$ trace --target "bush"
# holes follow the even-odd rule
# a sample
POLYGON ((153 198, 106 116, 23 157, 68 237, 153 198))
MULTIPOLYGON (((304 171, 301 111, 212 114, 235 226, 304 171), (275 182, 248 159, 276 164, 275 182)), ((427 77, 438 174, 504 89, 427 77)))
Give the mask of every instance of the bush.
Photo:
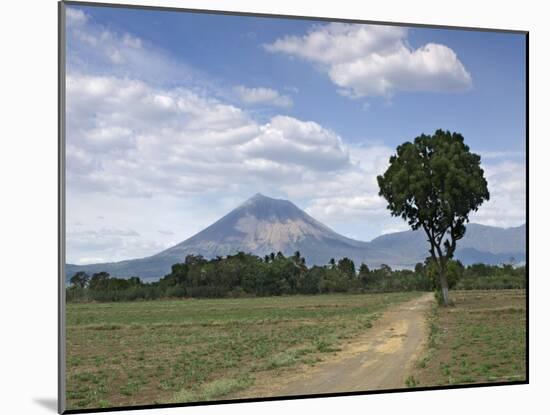
POLYGON ((167 297, 182 298, 186 296, 187 292, 184 286, 180 285, 176 285, 170 287, 165 290, 164 295, 165 296, 167 297))
POLYGON ((489 276, 467 276, 462 278, 457 284, 456 289, 465 290, 475 290, 498 289, 526 289, 526 279, 525 275, 491 275, 489 276))

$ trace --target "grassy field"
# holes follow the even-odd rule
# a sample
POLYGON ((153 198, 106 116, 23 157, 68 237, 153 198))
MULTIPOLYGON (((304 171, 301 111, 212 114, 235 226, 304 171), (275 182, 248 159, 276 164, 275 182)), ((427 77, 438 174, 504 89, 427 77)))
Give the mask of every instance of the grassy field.
POLYGON ((158 403, 185 402, 220 399, 227 395, 251 386, 257 374, 270 371, 275 375, 283 368, 299 364, 314 364, 330 353, 336 351, 341 343, 371 327, 371 322, 389 306, 414 298, 419 293, 392 293, 384 294, 303 296, 205 300, 164 300, 122 303, 69 304, 67 308, 67 403, 69 409, 94 408, 158 403))
POLYGON ((435 308, 432 313, 428 355, 419 362, 416 373, 407 380, 407 386, 431 386, 525 380, 526 370, 526 303, 525 290, 489 290, 485 291, 461 291, 451 292, 451 298, 456 305, 446 308, 435 308))

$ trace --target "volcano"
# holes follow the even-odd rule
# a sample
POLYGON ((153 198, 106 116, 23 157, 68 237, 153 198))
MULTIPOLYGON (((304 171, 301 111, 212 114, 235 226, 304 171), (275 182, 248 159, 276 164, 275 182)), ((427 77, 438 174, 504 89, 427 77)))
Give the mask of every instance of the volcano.
MULTIPOLYGON (((298 250, 310 266, 327 264, 331 258, 339 259, 343 257, 351 258, 357 265, 363 262, 372 268, 385 264, 399 268, 411 268, 418 262, 422 262, 427 255, 427 243, 421 231, 408 231, 385 235, 368 242, 354 240, 339 234, 310 216, 288 200, 270 198, 258 193, 211 225, 183 242, 152 256, 110 263, 83 265, 66 264, 66 276, 70 278, 76 271, 84 271, 90 274, 104 270, 114 277, 138 276, 145 280, 155 280, 169 273, 173 264, 184 261, 186 256, 192 254, 210 258, 235 254, 240 251, 261 256, 281 252, 288 257, 298 250)), ((505 262, 513 256, 518 262, 525 259, 525 226, 507 229, 470 224, 465 238, 460 241, 456 256, 467 263, 474 262, 496 263, 505 262)))

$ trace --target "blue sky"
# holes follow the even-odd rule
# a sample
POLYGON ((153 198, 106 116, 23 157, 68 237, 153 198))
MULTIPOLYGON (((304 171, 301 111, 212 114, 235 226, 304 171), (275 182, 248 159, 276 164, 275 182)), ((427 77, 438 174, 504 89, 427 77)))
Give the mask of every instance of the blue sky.
POLYGON ((68 261, 79 263, 122 259, 152 254, 197 232, 258 191, 291 200, 319 220, 347 236, 367 241, 383 233, 407 228, 400 220, 390 217, 378 195, 374 177, 385 169, 388 157, 398 144, 439 128, 461 132, 472 149, 481 154, 493 198, 473 216, 473 221, 500 226, 515 226, 525 222, 525 42, 524 35, 486 32, 365 25, 335 25, 324 22, 98 7, 70 6, 67 13, 67 100, 68 132, 67 137, 68 261))

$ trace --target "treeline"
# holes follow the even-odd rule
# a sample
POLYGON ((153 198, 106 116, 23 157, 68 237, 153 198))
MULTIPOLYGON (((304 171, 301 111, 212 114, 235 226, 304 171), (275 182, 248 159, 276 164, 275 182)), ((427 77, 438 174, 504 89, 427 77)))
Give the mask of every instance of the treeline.
POLYGON ((455 289, 465 290, 480 289, 522 289, 526 288, 526 271, 525 266, 515 267, 509 264, 505 264, 500 266, 494 266, 483 264, 474 264, 464 268, 456 284, 455 289))
MULTIPOLYGON (((343 258, 338 261, 331 259, 327 265, 307 267, 305 259, 297 252, 288 258, 281 253, 267 255, 263 258, 241 252, 237 254, 208 260, 199 255, 188 255, 183 263, 174 264, 170 272, 158 281, 145 283, 137 276, 126 279, 110 277, 105 271, 90 276, 83 272, 76 273, 70 279, 70 285, 67 289, 67 301, 130 301, 140 299, 175 298, 187 297, 210 298, 285 295, 300 294, 345 293, 409 291, 430 291, 437 288, 438 280, 429 261, 417 264, 414 270, 393 270, 387 264, 371 270, 366 264, 361 264, 358 269, 350 258, 343 258)), ((480 264, 464 268, 459 262, 453 261, 449 267, 450 283, 452 287, 467 289, 490 288, 525 288, 525 268, 485 266, 480 264)))

